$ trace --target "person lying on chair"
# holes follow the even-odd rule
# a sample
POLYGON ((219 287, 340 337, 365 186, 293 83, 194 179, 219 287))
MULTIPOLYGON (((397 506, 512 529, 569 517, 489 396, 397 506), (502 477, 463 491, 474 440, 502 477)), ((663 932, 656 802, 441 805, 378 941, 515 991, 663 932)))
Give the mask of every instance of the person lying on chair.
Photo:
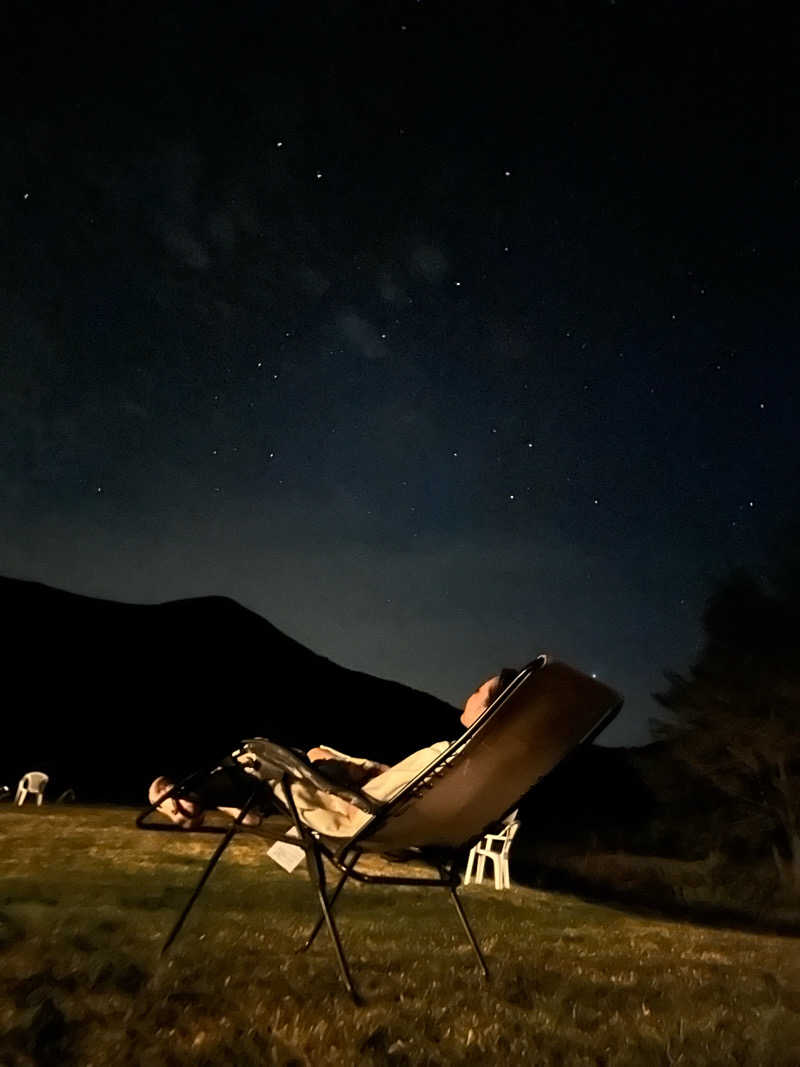
MULTIPOLYGON (((314 747, 307 752, 307 758, 331 779, 351 788, 358 788, 375 800, 388 801, 448 748, 452 741, 439 741, 414 753, 392 766, 366 759, 347 756, 327 746, 314 747)), ((214 808, 236 818, 244 800, 241 786, 221 767, 210 776, 207 787, 190 797, 169 798, 157 809, 183 828, 192 829, 202 825, 206 809, 214 808)), ((331 836, 350 836, 364 820, 364 813, 339 797, 321 792, 304 782, 298 782, 291 789, 301 819, 318 832, 331 836)), ((470 727, 519 672, 514 669, 506 668, 480 685, 466 700, 460 721, 465 728, 470 727)), ((149 801, 152 805, 175 785, 162 775, 153 781, 149 789, 149 801)), ((258 777, 256 763, 245 749, 233 754, 245 771, 258 777)), ((261 820, 259 815, 249 812, 244 821, 245 825, 255 825, 261 820)), ((273 790, 282 803, 284 799, 281 785, 274 783, 273 790)))

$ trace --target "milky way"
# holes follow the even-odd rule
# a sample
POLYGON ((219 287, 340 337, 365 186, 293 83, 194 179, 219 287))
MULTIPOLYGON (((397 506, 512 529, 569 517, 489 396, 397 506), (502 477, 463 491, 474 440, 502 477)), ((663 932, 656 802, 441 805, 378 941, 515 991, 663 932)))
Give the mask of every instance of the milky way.
POLYGON ((233 596, 303 643, 349 666, 406 682, 457 703, 494 669, 551 650, 625 691, 627 707, 603 741, 642 744, 664 668, 685 669, 698 647, 700 612, 713 580, 735 564, 765 567, 775 539, 796 514, 797 169, 791 36, 767 20, 682 14, 669 5, 597 4, 586 12, 522 13, 517 4, 439 6, 423 2, 391 3, 371 12, 360 5, 318 5, 318 17, 244 4, 233 14, 197 3, 152 26, 140 15, 60 19, 28 7, 14 14, 5 62, 14 82, 3 173, 6 454, 3 466, 3 572, 94 595, 145 602, 217 592, 233 596))

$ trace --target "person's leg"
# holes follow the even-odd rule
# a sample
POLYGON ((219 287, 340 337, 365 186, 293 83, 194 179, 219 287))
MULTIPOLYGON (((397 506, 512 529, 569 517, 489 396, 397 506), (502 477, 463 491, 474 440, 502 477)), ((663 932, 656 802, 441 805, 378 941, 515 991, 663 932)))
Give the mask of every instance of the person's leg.
MULTIPOLYGON (((251 795, 253 783, 242 774, 236 774, 224 766, 217 768, 196 792, 202 808, 214 808, 233 818, 237 818, 241 810, 251 795)), ((258 825, 261 821, 261 815, 254 811, 248 813, 243 820, 243 825, 258 825)))
MULTIPOLYGON (((156 809, 177 824, 187 829, 193 829, 202 824, 205 811, 214 808, 233 818, 237 817, 250 795, 252 786, 242 774, 236 774, 224 767, 218 767, 209 777, 206 782, 194 789, 189 796, 169 799, 156 809)), ((151 784, 149 792, 150 803, 154 803, 175 784, 162 775, 151 784)), ((259 825, 262 816, 255 812, 250 812, 245 817, 243 824, 250 826, 259 825)))
MULTIPOLYGON (((204 819, 204 812, 201 805, 194 799, 189 797, 172 797, 157 806, 157 810, 169 818, 175 823, 185 829, 194 829, 201 825, 204 819)), ((159 776, 151 784, 148 791, 148 800, 150 804, 156 804, 159 799, 172 789, 175 783, 163 776, 159 776)))

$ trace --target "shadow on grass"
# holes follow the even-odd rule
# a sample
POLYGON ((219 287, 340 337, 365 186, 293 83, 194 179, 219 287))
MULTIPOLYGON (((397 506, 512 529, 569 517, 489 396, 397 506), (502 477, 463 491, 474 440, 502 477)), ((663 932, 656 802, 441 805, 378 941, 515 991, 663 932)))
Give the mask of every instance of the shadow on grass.
POLYGON ((11 886, 12 891, 4 894, 0 899, 0 906, 31 904, 55 908, 61 905, 60 899, 45 892, 39 887, 27 880, 20 880, 17 884, 11 886))
POLYGON ((0 950, 3 950, 24 939, 25 934, 23 926, 16 919, 6 912, 0 912, 0 950))
POLYGON ((182 886, 174 886, 166 885, 157 893, 150 893, 142 895, 137 895, 120 894, 118 900, 119 906, 127 910, 139 910, 148 912, 153 911, 168 910, 175 911, 184 907, 188 894, 186 888, 182 886))
POLYGON ((724 905, 694 903, 690 904, 677 899, 669 885, 655 885, 644 888, 627 888, 600 883, 563 869, 537 864, 515 866, 513 874, 515 881, 520 885, 545 891, 578 896, 587 901, 640 917, 671 919, 699 926, 749 933, 767 934, 784 937, 800 937, 800 906, 794 915, 785 917, 773 911, 751 912, 724 905))

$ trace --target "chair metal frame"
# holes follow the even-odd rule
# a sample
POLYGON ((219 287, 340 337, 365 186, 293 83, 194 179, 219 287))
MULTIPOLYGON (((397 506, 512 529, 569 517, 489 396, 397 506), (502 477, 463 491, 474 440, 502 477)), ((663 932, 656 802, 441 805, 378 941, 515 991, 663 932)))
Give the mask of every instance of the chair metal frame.
MULTIPOLYGON (((152 831, 219 835, 221 839, 161 950, 162 956, 173 943, 217 863, 237 834, 245 832, 268 837, 270 844, 281 841, 304 849, 307 870, 320 906, 320 915, 298 953, 310 948, 323 924, 329 929, 343 983, 355 1004, 363 1003, 353 981, 333 915, 334 904, 348 879, 369 884, 444 888, 449 894, 485 981, 489 979, 488 967, 456 891, 461 882, 458 868, 466 850, 492 830, 500 829, 500 824, 519 804, 518 796, 502 815, 456 846, 413 846, 397 850, 369 844, 371 836, 447 771, 454 759, 479 735, 534 672, 547 664, 549 658, 542 654, 525 666, 507 687, 499 693, 475 723, 391 800, 380 803, 359 790, 347 789, 330 779, 299 753, 261 738, 251 741, 259 745, 259 757, 264 755, 274 775, 271 782, 280 782, 286 805, 281 803, 268 783, 247 773, 230 757, 223 761, 225 767, 240 775, 249 788, 249 797, 230 826, 201 825, 189 831, 170 823, 148 822, 149 817, 169 798, 187 796, 214 768, 193 772, 144 810, 136 819, 137 828, 152 831), (319 789, 343 798, 370 815, 369 820, 351 838, 326 838, 301 820, 290 785, 295 780, 306 780, 319 789), (426 863, 438 871, 438 877, 381 875, 355 869, 364 854, 380 852, 401 862, 413 861, 426 863), (297 836, 281 832, 266 835, 261 828, 248 827, 244 822, 248 813, 259 806, 261 800, 265 809, 283 808, 297 836), (333 891, 328 888, 324 859, 341 873, 333 891)), ((623 705, 620 697, 581 740, 578 745, 588 744, 610 723, 623 705)))

